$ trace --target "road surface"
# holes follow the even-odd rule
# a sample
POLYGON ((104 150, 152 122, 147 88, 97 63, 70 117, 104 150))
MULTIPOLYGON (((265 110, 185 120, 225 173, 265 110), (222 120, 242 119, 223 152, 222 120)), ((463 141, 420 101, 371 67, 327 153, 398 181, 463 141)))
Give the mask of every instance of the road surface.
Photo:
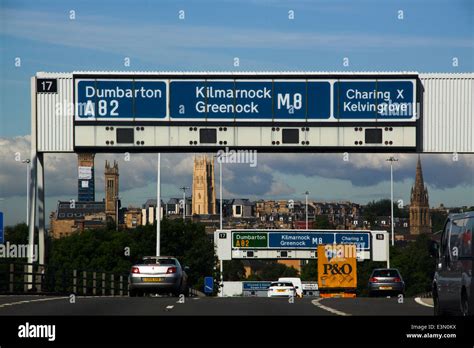
POLYGON ((413 298, 405 298, 403 303, 399 303, 397 298, 387 298, 317 299, 308 297, 301 299, 295 299, 293 303, 289 303, 288 299, 280 298, 239 297, 229 298, 197 297, 184 298, 184 303, 180 303, 178 298, 170 297, 140 297, 136 298, 122 297, 85 297, 77 296, 75 303, 71 303, 69 297, 53 296, 0 296, 0 316, 19 315, 25 316, 52 315, 64 315, 68 316, 83 315, 110 315, 114 316, 127 315, 147 315, 170 316, 202 315, 207 316, 220 315, 239 316, 258 315, 351 316, 433 316, 433 309, 428 305, 424 305, 413 298))

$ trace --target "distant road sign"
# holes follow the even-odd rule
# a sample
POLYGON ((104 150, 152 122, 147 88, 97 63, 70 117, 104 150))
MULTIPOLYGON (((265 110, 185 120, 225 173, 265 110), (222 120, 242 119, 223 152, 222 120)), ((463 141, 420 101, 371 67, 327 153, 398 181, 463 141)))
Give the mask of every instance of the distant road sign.
POLYGON ((370 235, 367 233, 352 233, 350 234, 336 234, 335 237, 335 243, 338 244, 354 244, 356 245, 358 249, 362 249, 366 250, 370 249, 370 235))
POLYGON ((250 290, 257 291, 268 290, 269 286, 270 288, 271 282, 269 281, 244 281, 243 284, 243 290, 250 290))
POLYGON ((268 233, 264 232, 254 232, 248 231, 250 232, 239 232, 233 233, 233 248, 268 248, 268 233))
POLYGON ((318 245, 323 244, 330 244, 334 243, 334 233, 319 233, 315 232, 301 233, 296 233, 292 232, 286 233, 273 232, 269 234, 269 248, 275 248, 296 249, 300 248, 311 249, 316 249, 318 245))
POLYGON ((250 230, 248 231, 236 231, 232 232, 232 247, 236 249, 287 249, 291 250, 304 249, 316 250, 319 245, 324 244, 355 244, 358 250, 370 250, 370 232, 332 231, 331 230, 325 231, 310 230, 306 231, 283 230, 267 232, 263 230, 255 231, 250 230))
POLYGON ((0 243, 4 243, 4 233, 3 216, 3 212, 0 212, 0 243))
POLYGON ((204 280, 204 292, 208 294, 213 292, 214 290, 214 281, 213 277, 205 277, 204 280))

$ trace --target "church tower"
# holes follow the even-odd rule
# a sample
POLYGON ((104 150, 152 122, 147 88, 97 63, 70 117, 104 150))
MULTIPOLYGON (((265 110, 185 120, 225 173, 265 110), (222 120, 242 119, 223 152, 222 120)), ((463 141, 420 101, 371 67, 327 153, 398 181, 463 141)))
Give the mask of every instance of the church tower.
POLYGON ((111 217, 116 223, 117 219, 117 209, 119 189, 119 175, 118 164, 115 160, 113 166, 106 160, 105 167, 105 212, 107 217, 111 217))
POLYGON ((410 215, 409 213, 410 229, 410 234, 431 233, 431 220, 429 208, 428 191, 424 183, 422 170, 420 156, 418 156, 418 159, 416 171, 416 176, 414 185, 411 190, 410 215))
POLYGON ((192 197, 192 214, 202 215, 203 214, 216 214, 215 180, 214 175, 214 157, 209 158, 205 155, 203 156, 196 156, 194 159, 193 178, 192 197))

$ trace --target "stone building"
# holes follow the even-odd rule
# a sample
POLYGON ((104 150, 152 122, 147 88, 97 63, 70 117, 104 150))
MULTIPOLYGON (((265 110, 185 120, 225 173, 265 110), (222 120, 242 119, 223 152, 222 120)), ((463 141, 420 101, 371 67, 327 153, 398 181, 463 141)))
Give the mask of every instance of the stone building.
POLYGON ((107 160, 105 163, 105 211, 107 218, 111 218, 115 223, 117 220, 117 214, 119 206, 119 173, 118 164, 115 160, 112 166, 107 160))
POLYGON ((415 181, 414 185, 411 190, 411 197, 409 213, 410 234, 415 235, 423 233, 431 233, 431 222, 428 191, 424 183, 422 170, 420 157, 418 156, 415 181))
POLYGON ((203 156, 196 156, 194 160, 192 196, 192 214, 203 215, 212 214, 216 214, 215 178, 214 175, 214 159, 205 155, 203 156))

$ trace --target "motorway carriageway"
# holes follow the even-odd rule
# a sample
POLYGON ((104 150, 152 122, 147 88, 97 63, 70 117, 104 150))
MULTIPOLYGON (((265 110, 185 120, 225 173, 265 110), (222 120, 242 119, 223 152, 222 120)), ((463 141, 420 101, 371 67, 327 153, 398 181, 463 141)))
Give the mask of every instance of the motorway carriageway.
POLYGON ((23 295, 19 296, 3 295, 0 299, 0 316, 19 315, 25 316, 46 315, 159 315, 165 316, 174 315, 220 315, 241 316, 256 315, 277 315, 342 316, 395 316, 399 315, 404 316, 433 316, 433 307, 413 298, 404 298, 404 303, 398 303, 398 298, 394 297, 388 298, 339 298, 319 299, 308 297, 300 299, 294 299, 294 303, 289 303, 288 298, 238 297, 217 298, 213 297, 197 297, 185 298, 183 303, 179 303, 179 299, 174 297, 140 297, 136 298, 122 297, 107 297, 77 296, 75 303, 69 303, 69 296, 65 297, 23 295))

